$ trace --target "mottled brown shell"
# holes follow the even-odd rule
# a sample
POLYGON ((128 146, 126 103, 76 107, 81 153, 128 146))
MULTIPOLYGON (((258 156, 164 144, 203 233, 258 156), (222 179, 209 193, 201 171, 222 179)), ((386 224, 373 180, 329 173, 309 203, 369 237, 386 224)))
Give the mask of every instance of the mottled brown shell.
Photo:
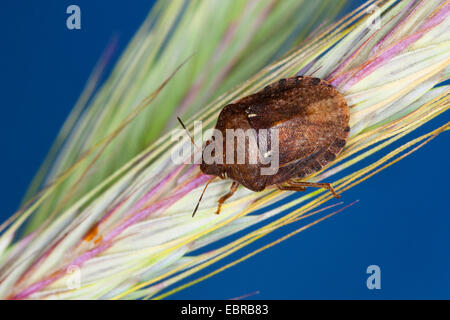
MULTIPOLYGON (((279 171, 274 175, 260 175, 261 164, 240 164, 222 165, 202 163, 201 170, 205 173, 233 179, 253 191, 260 191, 267 187, 278 185, 290 179, 297 177, 305 177, 319 170, 333 160, 345 145, 349 130, 349 108, 342 94, 324 80, 310 77, 294 77, 280 80, 268 86, 256 93, 241 99, 224 107, 219 116, 216 127, 225 136, 225 129, 264 129, 277 128, 279 133, 279 171)), ((222 150, 227 150, 225 144, 222 150)))

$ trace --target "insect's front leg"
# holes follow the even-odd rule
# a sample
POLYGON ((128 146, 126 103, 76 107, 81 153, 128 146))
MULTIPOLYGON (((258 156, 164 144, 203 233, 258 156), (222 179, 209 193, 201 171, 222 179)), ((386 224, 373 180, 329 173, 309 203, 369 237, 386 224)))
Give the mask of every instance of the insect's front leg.
POLYGON ((232 186, 231 184, 230 190, 227 194, 223 195, 218 201, 218 207, 216 213, 216 214, 220 214, 221 208, 224 202, 234 194, 237 189, 239 185, 239 183, 235 181, 233 181, 232 186))

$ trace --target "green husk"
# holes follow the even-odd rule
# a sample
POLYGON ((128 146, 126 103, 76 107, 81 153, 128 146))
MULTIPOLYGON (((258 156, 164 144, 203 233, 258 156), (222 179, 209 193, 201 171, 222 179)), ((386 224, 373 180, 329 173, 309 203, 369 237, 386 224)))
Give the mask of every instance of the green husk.
POLYGON ((155 90, 173 69, 190 56, 189 62, 176 74, 153 102, 149 105, 105 148, 80 185, 77 182, 94 158, 95 153, 88 157, 62 182, 37 211, 27 225, 27 233, 35 229, 53 212, 58 214, 143 150, 162 133, 175 126, 174 115, 185 117, 189 116, 230 88, 247 79, 263 67, 300 43, 320 23, 325 23, 334 18, 345 2, 344 0, 322 1, 281 1, 277 0, 219 1, 158 1, 122 56, 108 79, 89 101, 86 97, 92 92, 92 80, 60 134, 51 153, 28 191, 25 201, 32 199, 43 184, 47 185, 75 164, 90 149, 114 131, 149 93, 155 90), (74 120, 83 109, 78 121, 74 120))

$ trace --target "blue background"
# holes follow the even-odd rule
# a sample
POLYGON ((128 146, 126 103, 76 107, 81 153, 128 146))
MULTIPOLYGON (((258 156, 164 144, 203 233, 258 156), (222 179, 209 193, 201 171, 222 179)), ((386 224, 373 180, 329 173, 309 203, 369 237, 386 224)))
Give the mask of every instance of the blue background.
MULTIPOLYGON (((257 291, 256 299, 385 299, 450 298, 450 259, 449 254, 450 234, 448 230, 450 226, 448 180, 449 135, 445 133, 419 151, 346 193, 343 200, 348 203, 359 198, 359 203, 340 214, 206 281, 172 296, 177 299, 227 299, 257 291), (381 290, 368 290, 366 286, 366 267, 372 264, 381 266, 381 290)), ((119 35, 119 45, 112 61, 116 59, 147 14, 153 1, 43 1, 2 1, 0 5, 0 33, 1 37, 0 82, 2 119, 0 129, 2 155, 0 159, 2 207, 0 221, 4 220, 16 210, 29 183, 41 164, 53 140, 79 95, 92 69, 113 35, 119 35), (82 30, 70 31, 65 27, 66 9, 69 4, 79 4, 82 14, 82 30)), ((280 230, 241 252, 248 252, 295 229, 297 224, 280 230)), ((414 132, 414 136, 424 133, 444 123, 448 117, 444 115, 414 132)), ((353 1, 352 9, 362 1, 353 1)))

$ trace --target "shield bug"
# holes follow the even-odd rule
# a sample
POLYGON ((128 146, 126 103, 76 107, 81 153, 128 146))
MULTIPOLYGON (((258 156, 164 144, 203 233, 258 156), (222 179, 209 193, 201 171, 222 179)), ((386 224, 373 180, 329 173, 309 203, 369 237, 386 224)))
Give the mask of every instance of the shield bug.
MULTIPOLYGON (((274 174, 262 174, 260 170, 269 166, 260 159, 255 163, 249 163, 252 151, 248 150, 245 155, 243 163, 236 162, 236 152, 231 163, 223 151, 223 162, 208 164, 203 159, 200 168, 203 173, 224 179, 228 178, 233 180, 230 191, 219 199, 217 213, 219 213, 222 205, 237 189, 240 184, 253 191, 261 191, 266 188, 277 188, 281 190, 304 191, 306 187, 316 187, 328 189, 335 197, 339 197, 329 183, 314 183, 294 180, 306 177, 317 171, 335 159, 337 155, 345 146, 349 131, 349 108, 342 94, 326 81, 318 78, 298 76, 280 80, 269 85, 259 92, 242 98, 224 107, 219 115, 215 129, 226 137, 229 130, 253 130, 257 132, 264 129, 272 135, 277 132, 278 156, 278 168, 274 174)), ((229 150, 231 140, 235 151, 239 145, 234 144, 234 140, 224 139, 220 142, 213 139, 206 142, 203 152, 212 145, 218 150, 229 150)), ((245 143, 244 147, 249 145, 250 135, 245 143)))

